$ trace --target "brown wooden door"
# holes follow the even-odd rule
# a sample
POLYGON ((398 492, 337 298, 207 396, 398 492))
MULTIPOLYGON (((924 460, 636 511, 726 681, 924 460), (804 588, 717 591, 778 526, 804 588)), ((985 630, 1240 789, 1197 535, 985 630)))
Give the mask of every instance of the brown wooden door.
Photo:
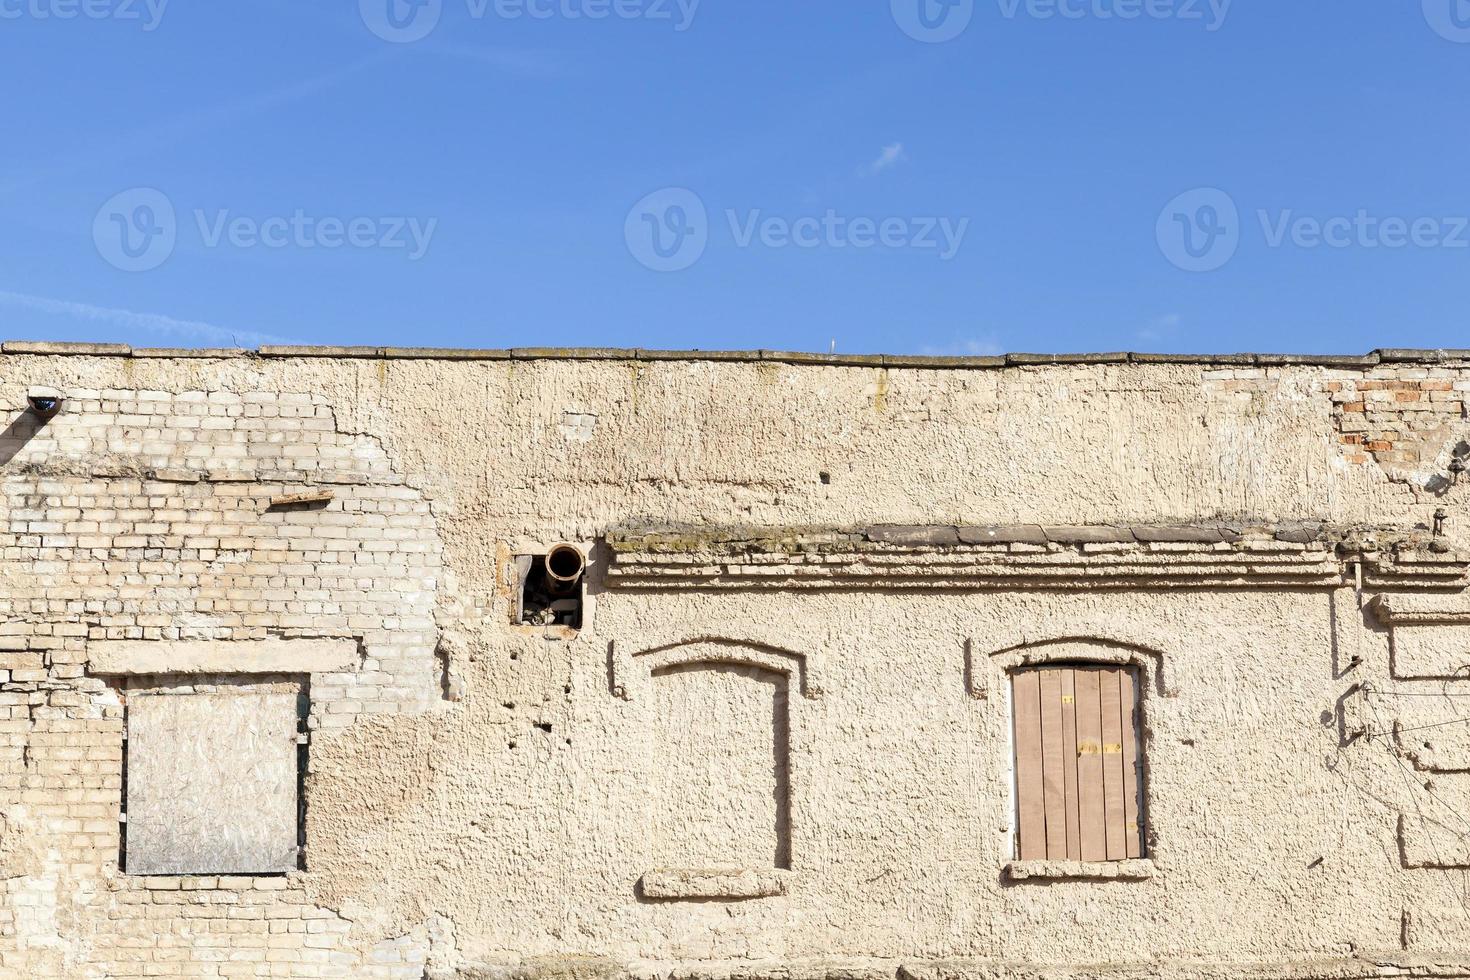
POLYGON ((1019 857, 1023 860, 1117 861, 1143 856, 1141 806, 1142 765, 1138 734, 1138 690, 1136 672, 1129 667, 1060 667, 1020 670, 1013 675, 1014 736, 1018 817, 1019 857))

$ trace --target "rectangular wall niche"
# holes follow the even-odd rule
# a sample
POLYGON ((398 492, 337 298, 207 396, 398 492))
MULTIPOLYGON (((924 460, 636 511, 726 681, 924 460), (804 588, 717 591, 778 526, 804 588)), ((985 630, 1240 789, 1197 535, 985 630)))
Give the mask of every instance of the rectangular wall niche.
POLYGON ((1395 624, 1392 628, 1393 676, 1397 679, 1453 679, 1464 680, 1470 677, 1470 624, 1436 623, 1427 625, 1395 624))
POLYGON ((126 811, 124 869, 128 874, 265 874, 290 872, 298 867, 299 823, 299 691, 293 683, 264 685, 158 688, 147 693, 129 691, 126 701, 126 811))
POLYGON ((1137 677, 1131 668, 1058 667, 1020 670, 1013 675, 1013 699, 1019 858, 1023 861, 1108 862, 1143 857, 1141 811, 1142 762, 1139 751, 1137 677))
POLYGON ((648 800, 649 829, 655 867, 668 869, 778 870, 790 868, 788 677, 752 666, 695 662, 654 671, 650 763, 654 767, 648 800))

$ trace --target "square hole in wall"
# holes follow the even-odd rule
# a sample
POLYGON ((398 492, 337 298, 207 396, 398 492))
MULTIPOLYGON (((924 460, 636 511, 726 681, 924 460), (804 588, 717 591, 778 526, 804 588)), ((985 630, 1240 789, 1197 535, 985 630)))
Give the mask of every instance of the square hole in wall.
POLYGON ((586 558, 582 550, 572 544, 559 544, 542 554, 516 556, 515 563, 517 579, 517 606, 514 617, 518 625, 559 626, 577 630, 582 628, 585 586, 586 558))

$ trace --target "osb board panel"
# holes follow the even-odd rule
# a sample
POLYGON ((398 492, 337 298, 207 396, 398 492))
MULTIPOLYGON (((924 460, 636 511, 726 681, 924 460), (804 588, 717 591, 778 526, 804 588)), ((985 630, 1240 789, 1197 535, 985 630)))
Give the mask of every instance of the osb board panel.
POLYGON ((128 758, 127 781, 126 870, 132 874, 235 874, 285 872, 297 867, 298 816, 297 696, 289 693, 204 693, 176 695, 134 695, 127 704, 128 758))

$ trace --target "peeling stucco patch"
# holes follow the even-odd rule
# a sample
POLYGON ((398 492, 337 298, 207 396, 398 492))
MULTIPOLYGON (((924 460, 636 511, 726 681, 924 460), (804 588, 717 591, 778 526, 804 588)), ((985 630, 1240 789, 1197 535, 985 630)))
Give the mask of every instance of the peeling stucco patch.
POLYGON ((1390 374, 1380 371, 1363 380, 1345 379, 1325 383, 1333 404, 1333 415, 1342 451, 1349 463, 1360 465, 1372 458, 1394 480, 1441 495, 1456 483, 1470 456, 1470 385, 1451 372, 1422 370, 1390 374))

